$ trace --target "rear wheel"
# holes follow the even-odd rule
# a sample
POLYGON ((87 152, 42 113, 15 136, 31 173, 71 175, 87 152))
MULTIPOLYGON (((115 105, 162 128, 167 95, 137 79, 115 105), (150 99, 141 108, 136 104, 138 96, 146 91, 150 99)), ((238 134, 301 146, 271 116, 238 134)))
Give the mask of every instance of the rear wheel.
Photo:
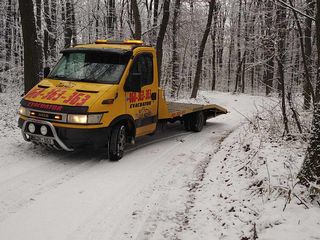
POLYGON ((116 161, 120 160, 123 156, 127 138, 126 127, 124 124, 118 124, 120 125, 116 125, 112 130, 110 140, 109 152, 109 156, 111 161, 116 161))
POLYGON ((191 125, 191 130, 195 132, 200 132, 202 130, 205 123, 205 117, 203 112, 201 111, 199 112, 197 112, 193 114, 191 125))

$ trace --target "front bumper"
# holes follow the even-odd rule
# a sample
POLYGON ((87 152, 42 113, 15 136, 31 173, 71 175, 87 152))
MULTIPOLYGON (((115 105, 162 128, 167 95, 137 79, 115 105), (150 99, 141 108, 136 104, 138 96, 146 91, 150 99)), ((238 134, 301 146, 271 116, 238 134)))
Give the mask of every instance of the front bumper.
POLYGON ((18 124, 22 131, 22 134, 25 140, 44 144, 49 145, 57 149, 62 149, 66 151, 73 151, 74 149, 81 148, 87 146, 102 147, 106 146, 111 132, 110 128, 103 128, 87 129, 56 127, 51 122, 30 118, 25 119, 19 118, 18 124), (39 128, 44 124, 49 130, 46 136, 41 135, 39 128), (33 123, 36 127, 36 131, 32 134, 28 129, 28 124, 33 123))

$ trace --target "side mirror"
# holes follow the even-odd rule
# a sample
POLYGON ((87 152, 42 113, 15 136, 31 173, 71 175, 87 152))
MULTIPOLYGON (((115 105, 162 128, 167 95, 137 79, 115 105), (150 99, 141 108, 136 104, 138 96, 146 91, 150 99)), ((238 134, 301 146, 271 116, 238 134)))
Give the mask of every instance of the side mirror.
POLYGON ((132 73, 128 78, 124 86, 124 90, 127 92, 141 92, 142 83, 141 78, 142 80, 142 74, 140 73, 132 73))
POLYGON ((48 76, 51 70, 50 71, 50 67, 45 67, 43 71, 44 77, 45 78, 48 76))

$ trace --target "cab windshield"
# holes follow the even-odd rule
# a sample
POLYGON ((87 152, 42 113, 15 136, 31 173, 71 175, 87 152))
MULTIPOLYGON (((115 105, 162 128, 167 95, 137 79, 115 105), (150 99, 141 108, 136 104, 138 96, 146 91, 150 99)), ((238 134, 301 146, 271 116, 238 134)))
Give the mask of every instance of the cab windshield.
POLYGON ((110 52, 86 51, 79 52, 65 52, 60 60, 48 77, 48 78, 53 79, 64 79, 62 80, 89 82, 111 84, 118 84, 130 57, 128 54, 123 54, 110 52))

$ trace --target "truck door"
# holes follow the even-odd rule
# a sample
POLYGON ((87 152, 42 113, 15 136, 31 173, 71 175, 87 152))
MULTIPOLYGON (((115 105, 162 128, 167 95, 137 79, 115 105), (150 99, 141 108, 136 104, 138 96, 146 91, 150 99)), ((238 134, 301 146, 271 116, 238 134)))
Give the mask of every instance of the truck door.
POLYGON ((154 66, 153 55, 150 53, 143 53, 137 55, 134 59, 127 81, 134 74, 141 74, 141 92, 126 92, 126 107, 127 113, 131 115, 134 118, 136 127, 136 136, 140 136, 152 133, 156 130, 158 100, 157 102, 158 94, 158 88, 157 84, 154 80, 154 66))

